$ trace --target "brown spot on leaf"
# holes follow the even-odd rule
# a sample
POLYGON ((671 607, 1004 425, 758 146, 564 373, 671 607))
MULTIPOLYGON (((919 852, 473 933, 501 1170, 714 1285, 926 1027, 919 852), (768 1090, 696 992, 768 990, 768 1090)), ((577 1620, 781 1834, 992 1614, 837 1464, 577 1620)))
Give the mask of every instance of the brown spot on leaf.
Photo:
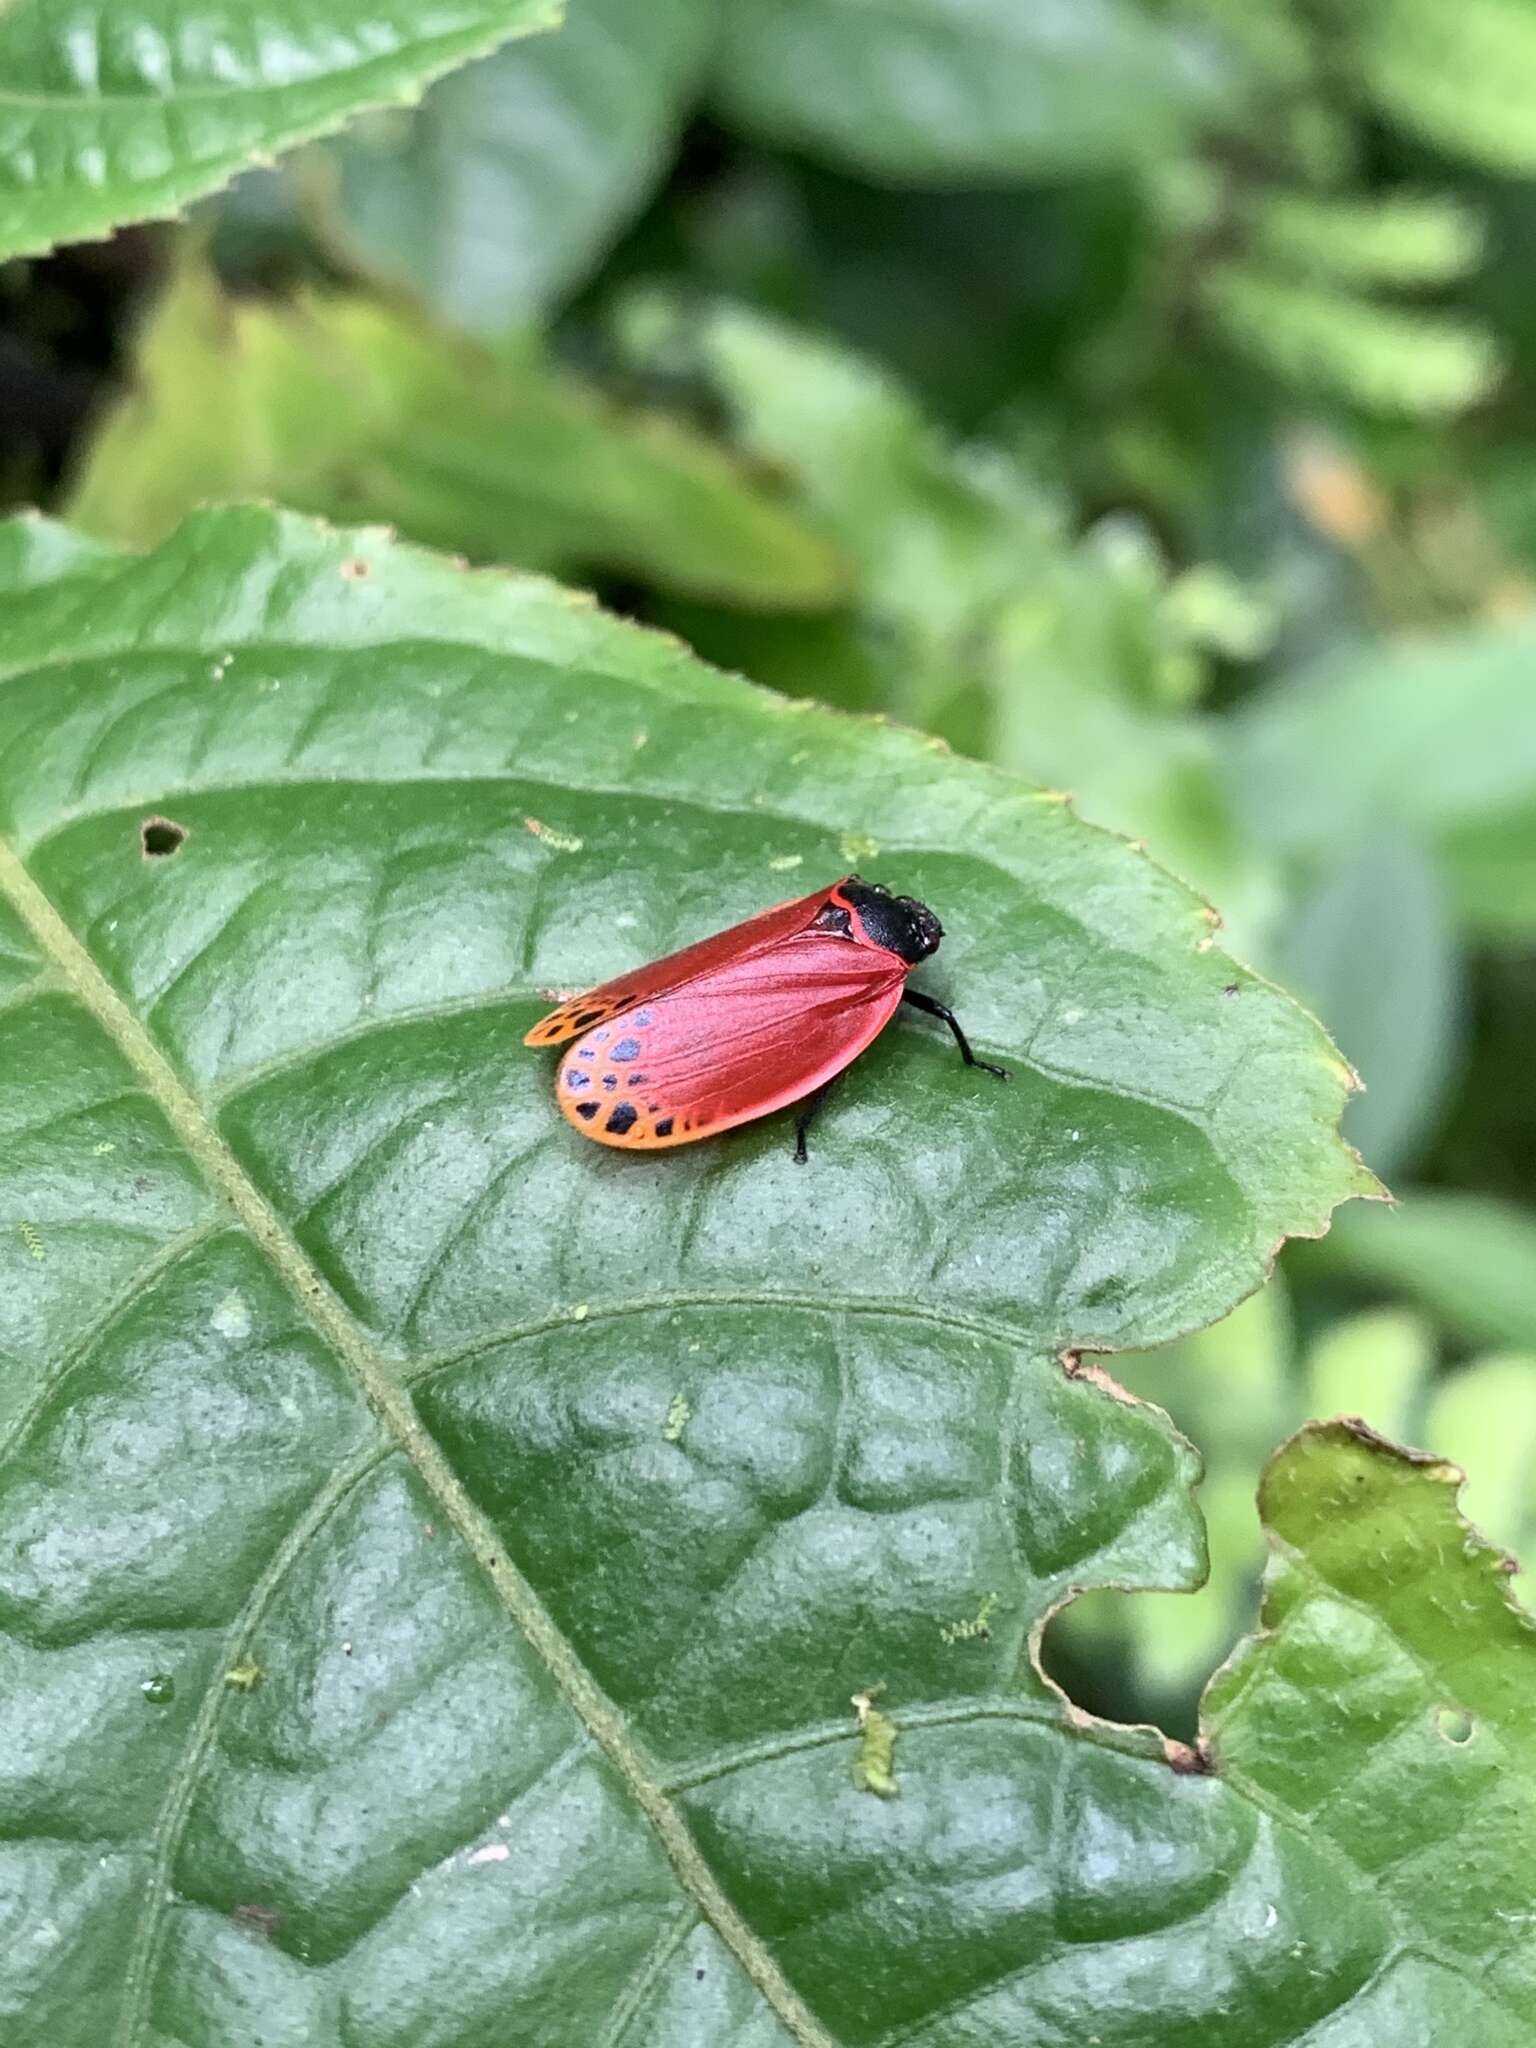
POLYGON ((1164 1737, 1164 1754, 1169 1767, 1176 1773, 1182 1775, 1212 1775, 1215 1770, 1215 1761, 1201 1741, 1192 1746, 1170 1737, 1164 1737))
POLYGON ((1078 1352, 1066 1351, 1060 1354, 1060 1361, 1064 1371, 1069 1378, 1090 1383, 1112 1398, 1129 1407, 1140 1408, 1143 1404, 1098 1364, 1084 1360, 1078 1352))
POLYGON ((284 1915, 280 1910, 255 1903, 245 1903, 234 1907, 231 1917, 236 1923, 264 1939, 269 1940, 279 1932, 284 1922, 284 1915))

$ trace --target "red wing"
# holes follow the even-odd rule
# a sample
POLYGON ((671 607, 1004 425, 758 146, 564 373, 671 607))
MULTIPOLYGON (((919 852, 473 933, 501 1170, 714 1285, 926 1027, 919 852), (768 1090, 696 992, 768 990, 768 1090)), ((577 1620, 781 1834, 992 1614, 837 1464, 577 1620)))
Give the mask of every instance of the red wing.
POLYGON ((830 897, 835 883, 808 895, 773 907, 726 930, 609 981, 571 999, 545 1016, 525 1036, 525 1045, 548 1045, 562 1042, 611 1019, 637 1003, 664 994, 708 970, 733 960, 745 960, 805 929, 830 897))
POLYGON ((828 933, 805 932, 766 952, 727 962, 588 1031, 562 1059, 556 1097, 568 1121, 590 1138, 626 1149, 653 1149, 691 1142, 795 1102, 837 1074, 873 1040, 898 1004, 905 979, 903 962, 828 933))

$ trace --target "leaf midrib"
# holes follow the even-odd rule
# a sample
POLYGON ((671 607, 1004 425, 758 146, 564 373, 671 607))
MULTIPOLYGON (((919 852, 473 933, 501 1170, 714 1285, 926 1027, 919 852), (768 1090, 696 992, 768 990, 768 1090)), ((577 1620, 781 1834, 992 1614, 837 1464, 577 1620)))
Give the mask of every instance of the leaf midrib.
MULTIPOLYGON (((85 949, 7 840, 0 839, 0 892, 27 926, 62 982, 84 1005, 159 1107, 216 1194, 223 1197, 317 1332, 361 1389, 384 1428, 488 1577, 497 1598, 597 1746, 614 1766, 663 1847, 679 1883, 800 2048, 839 2048, 725 1895, 693 1841, 674 1801, 694 1781, 687 1772, 662 1781, 628 1731, 623 1718, 594 1682, 417 1416, 407 1387, 467 1356, 532 1331, 525 1326, 486 1339, 460 1353, 422 1362, 399 1379, 223 1142, 192 1091, 85 949)), ((157 1824, 137 1952, 118 2029, 119 2048, 143 2048, 154 1953, 170 1895, 165 1877, 200 1759, 213 1730, 222 1688, 209 1686, 157 1824)), ((338 1472, 281 1545, 255 1591, 268 1597, 299 1547, 380 1453, 376 1446, 338 1472)), ((1052 1719, 1048 1703, 977 1700, 945 1703, 912 1719, 941 1725, 977 1717, 1052 1719)), ((948 1317, 926 1305, 859 1300, 842 1305, 984 1326, 980 1319, 948 1317)), ((1276 1807, 1249 1784, 1231 1788, 1286 1829, 1297 1829, 1297 1817, 1276 1807)), ((1376 1882, 1325 1836, 1321 1847, 1378 1890, 1376 1882)), ((658 1300, 593 1307, 593 1316, 669 1305, 658 1300)), ((249 1634, 253 1604, 248 1600, 236 1622, 237 1633, 249 1634)), ((986 1333, 1019 1343, 1019 1331, 991 1326, 986 1333)), ((547 1319, 550 1327, 576 1319, 569 1311, 547 1319)), ((1454 1961, 1436 1956, 1443 1966, 1463 1976, 1454 1961)), ((716 1769, 745 1759, 712 1759, 716 1769)))
MULTIPOLYGON (((0 839, 0 890, 69 986, 140 1080, 213 1190, 224 1199, 316 1331, 362 1391, 373 1411, 490 1581, 493 1591, 588 1733, 612 1764, 661 1842, 679 1882, 801 2048, 838 2048, 728 1899, 616 1709, 596 1685, 419 1419, 404 1385, 295 1240, 269 1201, 226 1147, 188 1086, 109 982, 7 841, 0 839)), ((150 1954, 154 1928, 164 1917, 167 1888, 153 1877, 142 1915, 150 1930, 139 1953, 150 1954)), ((139 2048, 145 2012, 125 2002, 118 2035, 124 2048, 139 2048)), ((180 1773, 164 1810, 169 1818, 184 1794, 180 1773)))

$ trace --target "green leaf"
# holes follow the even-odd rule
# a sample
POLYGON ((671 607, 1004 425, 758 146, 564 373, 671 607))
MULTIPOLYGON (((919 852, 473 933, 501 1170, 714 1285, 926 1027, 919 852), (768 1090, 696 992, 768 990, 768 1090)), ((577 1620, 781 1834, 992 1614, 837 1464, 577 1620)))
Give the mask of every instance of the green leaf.
POLYGON ((1391 1290, 1424 1305, 1454 1330, 1473 1341, 1536 1351, 1536 1217, 1513 1205, 1463 1191, 1401 1190, 1399 1207, 1373 1214, 1349 1213, 1314 1256, 1316 1263, 1391 1290))
POLYGON ((1148 160, 1177 148, 1225 79, 1212 49, 1202 40, 1152 18, 1131 0, 1036 0, 1029 7, 994 0, 728 0, 716 89, 730 120, 771 141, 809 148, 862 171, 918 184, 1076 175, 1148 160))
POLYGON ((266 14, 215 0, 129 0, 98 12, 63 9, 50 0, 11 0, 0 12, 0 259, 104 234, 122 222, 165 216, 225 184, 246 165, 333 129, 366 108, 414 97, 431 79, 513 35, 550 27, 559 19, 556 0, 441 0, 427 11, 404 0, 313 0, 303 8, 266 14))
POLYGON ((1489 330, 1465 320, 1381 302, 1334 288, 1296 280, 1257 261, 1236 260, 1212 266, 1200 285, 1200 297, 1217 324, 1243 349, 1279 377, 1386 414, 1434 419, 1458 413, 1490 394, 1501 369, 1500 349, 1489 330))
POLYGON ((535 316, 581 281, 661 175, 696 88, 716 21, 712 0, 570 0, 561 34, 497 53, 441 82, 413 112, 381 114, 355 126, 333 146, 340 183, 333 227, 347 252, 379 276, 411 287, 442 317, 466 329, 494 335, 535 316))
POLYGON ((1187 1581, 1200 1562, 1186 1445, 1057 1351, 1168 1337, 1220 1312, 1262 1277, 1276 1242, 1367 1184, 1333 1134, 1344 1078, 1327 1041, 1286 999, 1215 954, 1198 904, 1148 862, 1035 792, 903 733, 771 699, 541 581, 466 572, 383 539, 243 507, 200 514, 146 559, 109 555, 27 522, 0 531, 0 1027, 9 1086, 0 1127, 0 1332, 8 1413, 0 1494, 0 1881, 11 1918, 0 1966, 10 2043, 408 2048, 646 2040, 661 2048, 952 2040, 971 2021, 1001 2040, 1115 2009, 1155 2048, 1218 2019, 1232 2042, 1322 2018, 1390 1960, 1392 1931, 1369 1886, 1223 1783, 1172 1774, 1156 1737, 1079 1722, 1033 1673, 1031 1636, 1074 1585, 1187 1581), (673 1156, 624 1157, 581 1142, 554 1111, 548 1062, 519 1043, 549 988, 604 975, 839 869, 852 831, 885 875, 942 905, 950 935, 927 980, 1015 1070, 1001 1088, 920 1023, 893 1028, 850 1076, 800 1169, 781 1118, 673 1156), (1252 1919, 1267 1903, 1277 1932, 1256 1972, 1252 1919), (1174 1967, 1192 1937, 1210 1969, 1174 1967))
MULTIPOLYGON (((1207 1698, 1207 1739, 1223 1780, 1283 1824, 1301 1825, 1336 1883, 1351 1887, 1351 1911, 1316 1958, 1324 1963, 1378 1914, 1376 1941, 1355 1952, 1355 1997, 1313 2032, 1304 2013, 1291 2014, 1273 2038, 1341 2048, 1416 2041, 1470 2048, 1511 2048, 1531 2041, 1536 2024, 1529 1931, 1536 1894, 1536 1736, 1528 1705, 1536 1632, 1510 1596, 1506 1559, 1482 1543, 1455 1510, 1459 1471, 1427 1456, 1395 1450, 1356 1424, 1311 1424, 1273 1463, 1260 1494, 1272 1548, 1262 1633, 1217 1678, 1207 1698)), ((1254 1968, 1282 1937, 1283 1919, 1260 1906, 1254 1968)))
POLYGON ((1443 284, 1458 279, 1477 264, 1484 248, 1481 218, 1459 199, 1443 195, 1394 193, 1368 199, 1345 196, 1321 197, 1298 190, 1259 194, 1250 204, 1252 247, 1268 261, 1302 275, 1343 283, 1419 286, 1443 284))
POLYGON ((1536 86, 1536 23, 1523 0, 1462 0, 1452 9, 1434 0, 1369 0, 1353 21, 1353 57, 1366 87, 1385 113, 1432 145, 1503 174, 1529 174, 1536 165, 1536 144, 1528 112, 1536 86))
POLYGON ((292 305, 223 296, 208 273, 186 262, 141 337, 136 386, 99 432, 72 493, 71 516, 92 533, 140 544, 160 539, 194 504, 229 495, 270 495, 320 514, 390 522, 412 536, 479 559, 583 573, 612 569, 751 606, 819 606, 842 593, 845 562, 823 535, 782 503, 760 476, 678 422, 617 407, 532 351, 495 357, 363 298, 307 296, 292 305))
POLYGON ((1246 708, 1230 727, 1234 783, 1255 833, 1268 843, 1331 862, 1355 847, 1403 828, 1435 850, 1456 906, 1475 924, 1495 934, 1536 930, 1536 729, 1527 715, 1533 635, 1523 627, 1471 629, 1403 644, 1356 647, 1318 663, 1246 708))
POLYGON ((956 452, 903 386, 872 362, 819 336, 739 306, 699 304, 662 291, 644 290, 626 296, 615 319, 620 346, 645 370, 686 364, 718 393, 737 440, 748 455, 782 475, 857 563, 864 607, 888 630, 897 625, 936 643, 968 632, 1057 545, 1061 515, 1046 493, 1017 467, 990 451, 956 452))

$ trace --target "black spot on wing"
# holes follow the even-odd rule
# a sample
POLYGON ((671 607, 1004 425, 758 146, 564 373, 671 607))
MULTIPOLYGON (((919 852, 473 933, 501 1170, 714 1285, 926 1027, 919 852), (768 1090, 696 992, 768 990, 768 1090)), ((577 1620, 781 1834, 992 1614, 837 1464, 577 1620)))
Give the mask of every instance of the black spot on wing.
POLYGON ((626 1101, 615 1106, 604 1127, 606 1131, 615 1135, 625 1135, 637 1121, 638 1113, 634 1104, 626 1101))
POLYGON ((598 1102, 591 1100, 587 1100, 575 1105, 576 1114, 584 1120, 589 1121, 597 1115, 599 1106, 598 1102))
POLYGON ((654 1128, 654 1135, 659 1138, 664 1138, 670 1136, 674 1127, 674 1119, 670 1115, 658 1121, 654 1128))

